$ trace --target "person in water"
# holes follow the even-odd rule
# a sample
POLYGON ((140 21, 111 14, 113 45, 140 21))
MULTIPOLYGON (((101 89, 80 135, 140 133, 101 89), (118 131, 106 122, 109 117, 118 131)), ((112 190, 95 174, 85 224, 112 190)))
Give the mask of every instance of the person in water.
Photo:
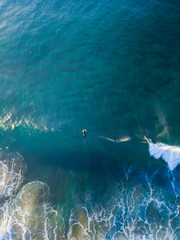
POLYGON ((84 129, 82 131, 84 138, 86 137, 86 133, 87 131, 88 130, 84 129))

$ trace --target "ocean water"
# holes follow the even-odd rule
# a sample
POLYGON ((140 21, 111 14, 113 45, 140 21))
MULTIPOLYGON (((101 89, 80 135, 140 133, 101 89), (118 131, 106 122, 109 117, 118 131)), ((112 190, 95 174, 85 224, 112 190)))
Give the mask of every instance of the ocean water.
POLYGON ((35 0, 29 1, 1 0, 0 5, 0 155, 0 240, 117 240, 180 240, 180 234, 180 111, 180 2, 176 0, 86 0, 53 0, 49 1, 35 0), (87 129, 87 137, 83 138, 82 129, 87 129))

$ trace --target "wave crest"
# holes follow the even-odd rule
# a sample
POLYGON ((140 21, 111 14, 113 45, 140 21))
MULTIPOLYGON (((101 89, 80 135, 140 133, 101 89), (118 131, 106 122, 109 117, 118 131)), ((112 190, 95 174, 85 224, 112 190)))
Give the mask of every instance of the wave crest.
POLYGON ((175 169, 180 163, 180 147, 176 146, 173 146, 162 143, 157 143, 155 144, 151 142, 149 142, 149 150, 150 156, 152 156, 156 159, 162 158, 168 164, 169 168, 171 171, 175 169))

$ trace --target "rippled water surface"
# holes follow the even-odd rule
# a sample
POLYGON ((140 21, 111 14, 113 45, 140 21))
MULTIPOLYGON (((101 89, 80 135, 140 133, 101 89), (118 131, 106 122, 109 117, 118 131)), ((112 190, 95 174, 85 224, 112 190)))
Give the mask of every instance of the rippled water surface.
POLYGON ((180 2, 176 0, 111 0, 66 1, 62 0, 41 1, 37 0, 29 1, 1 0, 0 8, 0 147, 0 240, 38 239, 63 240, 133 240, 151 239, 180 240, 180 166, 180 115, 179 111, 180 101, 180 2), (87 128, 87 135, 84 139, 81 130, 87 128))

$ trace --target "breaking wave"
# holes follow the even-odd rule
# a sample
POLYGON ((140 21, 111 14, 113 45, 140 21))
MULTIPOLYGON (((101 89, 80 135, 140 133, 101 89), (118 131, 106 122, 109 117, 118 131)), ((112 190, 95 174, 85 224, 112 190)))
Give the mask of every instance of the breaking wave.
POLYGON ((155 144, 151 142, 149 142, 149 151, 150 155, 154 157, 156 159, 162 158, 167 163, 170 170, 173 171, 180 163, 180 147, 168 145, 163 143, 157 143, 155 144))

